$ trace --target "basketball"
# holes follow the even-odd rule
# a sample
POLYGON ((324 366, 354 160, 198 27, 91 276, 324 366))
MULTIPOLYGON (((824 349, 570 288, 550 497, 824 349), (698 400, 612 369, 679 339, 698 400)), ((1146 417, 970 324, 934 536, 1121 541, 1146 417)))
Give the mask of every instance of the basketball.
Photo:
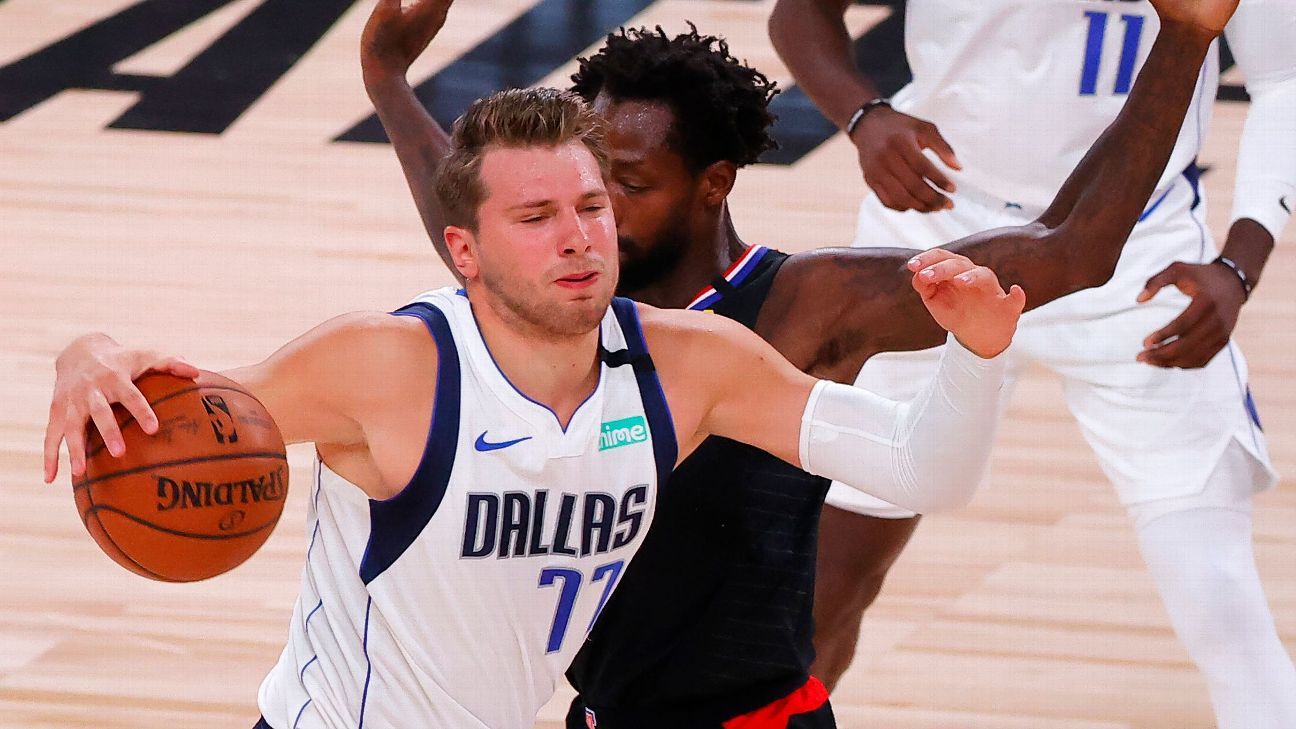
POLYGON ((288 473, 284 441, 278 428, 260 402, 236 382, 205 370, 196 381, 159 373, 148 373, 135 382, 156 413, 159 425, 155 435, 147 435, 124 407, 113 405, 126 448, 121 458, 111 456, 93 423, 88 426, 86 473, 73 484, 76 504, 86 528, 106 554, 125 568, 158 581, 189 582, 220 575, 245 561, 265 542, 280 517, 287 491, 288 473))

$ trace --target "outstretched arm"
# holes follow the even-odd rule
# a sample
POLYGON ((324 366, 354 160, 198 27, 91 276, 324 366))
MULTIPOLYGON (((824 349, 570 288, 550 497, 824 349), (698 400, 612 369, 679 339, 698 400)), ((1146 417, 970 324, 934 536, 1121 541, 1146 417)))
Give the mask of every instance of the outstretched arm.
POLYGON ((426 110, 415 94, 406 75, 411 64, 426 48, 444 24, 452 0, 423 0, 403 9, 400 0, 378 0, 362 34, 361 45, 361 62, 365 86, 382 124, 394 148, 430 240, 450 271, 461 278, 449 256, 443 233, 446 223, 435 189, 436 174, 442 161, 450 152, 450 137, 426 110))
MULTIPOLYGON (((1068 178, 1047 210, 1030 225, 982 232, 944 246, 996 271, 1005 284, 1017 284, 1026 289, 1033 307, 1082 289, 1100 285, 1110 278, 1123 247, 1168 160, 1193 93, 1195 81, 1211 43, 1236 4, 1236 0, 1220 0, 1194 4, 1186 0, 1160 0, 1154 3, 1162 17, 1162 28, 1122 111, 1068 178)), ((857 364, 878 351, 920 349, 940 344, 943 334, 922 313, 912 294, 891 302, 880 295, 847 302, 841 291, 865 292, 878 287, 899 292, 903 284, 905 252, 853 250, 826 251, 819 255, 824 275, 803 264, 805 285, 792 275, 793 288, 807 289, 807 305, 822 304, 824 330, 837 333, 833 349, 841 365, 857 364), (835 273, 836 278, 828 286, 826 276, 835 273)))
MULTIPOLYGON (((395 379, 403 362, 436 360, 417 321, 376 312, 343 315, 325 323, 293 340, 260 363, 221 373, 242 385, 265 406, 287 443, 305 442, 344 447, 363 445, 372 420, 381 420, 393 405, 418 395, 370 385, 381 377, 395 379)), ((73 477, 83 474, 85 467, 85 430, 92 421, 103 437, 109 453, 118 458, 126 448, 110 406, 120 403, 149 435, 157 431, 157 417, 132 381, 149 371, 161 371, 187 378, 199 377, 199 370, 177 358, 123 347, 106 335, 92 334, 78 338, 63 351, 56 363, 56 380, 44 445, 45 482, 52 482, 57 475, 59 445, 66 441, 73 477)), ((418 382, 427 376, 420 372, 418 382)))
POLYGON ((644 309, 645 332, 668 398, 684 456, 707 434, 716 434, 753 445, 813 473, 854 484, 876 496, 919 512, 953 508, 965 503, 982 477, 993 438, 1003 373, 1003 359, 995 356, 1008 346, 1024 301, 1020 288, 1005 294, 991 272, 942 251, 945 257, 931 266, 932 278, 917 276, 912 283, 936 317, 951 330, 950 345, 931 384, 911 402, 894 402, 855 387, 815 379, 799 371, 766 342, 737 323, 692 312, 644 309))

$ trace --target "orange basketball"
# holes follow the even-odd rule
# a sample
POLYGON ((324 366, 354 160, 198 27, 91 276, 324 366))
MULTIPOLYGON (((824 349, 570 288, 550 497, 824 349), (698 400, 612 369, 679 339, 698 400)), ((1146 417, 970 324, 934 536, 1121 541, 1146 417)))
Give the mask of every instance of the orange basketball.
POLYGON ((201 580, 226 572, 248 559, 266 540, 280 517, 287 492, 288 474, 284 442, 278 428, 260 402, 237 383, 213 372, 203 372, 196 381, 158 373, 148 373, 135 382, 157 415, 159 426, 156 435, 148 436, 122 406, 113 406, 126 448, 120 459, 110 455, 93 423, 88 427, 86 473, 73 484, 76 504, 86 528, 106 554, 127 569, 156 580, 178 582, 201 580))

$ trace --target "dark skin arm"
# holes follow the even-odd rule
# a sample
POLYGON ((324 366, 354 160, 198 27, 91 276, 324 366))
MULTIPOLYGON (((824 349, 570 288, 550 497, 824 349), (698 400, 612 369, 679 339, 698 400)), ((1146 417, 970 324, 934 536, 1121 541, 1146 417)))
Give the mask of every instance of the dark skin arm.
MULTIPOLYGON (((1072 172, 1047 210, 1037 220, 1025 226, 981 232, 945 246, 996 272, 1004 285, 1017 284, 1026 290, 1029 309, 1073 292, 1103 284, 1110 278, 1122 249, 1167 162, 1190 101, 1197 76, 1214 33, 1196 24, 1163 18, 1162 29, 1122 111, 1072 172)), ((878 352, 922 349, 942 344, 946 334, 925 311, 921 301, 906 289, 911 275, 903 266, 914 251, 889 249, 829 249, 796 256, 784 266, 757 329, 804 371, 823 377, 850 382, 864 361, 878 352), (764 331, 789 316, 810 324, 793 331, 764 331)))
MULTIPOLYGON (((1162 32, 1121 115, 1092 148, 1039 221, 1027 226, 983 232, 946 247, 996 271, 1004 285, 1019 284, 1028 291, 1028 306, 1038 306, 1072 292, 1104 283, 1110 276, 1121 248, 1169 155, 1192 90, 1193 82, 1212 35, 1169 23, 1162 32)), ((797 331, 819 331, 824 335, 805 339, 759 326, 757 330, 804 371, 849 383, 864 361, 877 352, 923 349, 943 343, 945 334, 914 293, 905 264, 915 252, 901 249, 830 249, 796 256, 784 266, 761 322, 779 321, 792 308, 799 320, 814 323, 797 331)), ((407 69, 442 27, 450 0, 425 0, 402 11, 398 0, 379 0, 362 36, 362 64, 366 86, 393 143, 431 241, 444 258, 444 216, 432 191, 437 168, 449 149, 449 136, 428 114, 406 81, 407 69)))
MULTIPOLYGON (((802 88, 832 122, 845 131, 854 112, 866 102, 880 97, 878 88, 856 65, 853 44, 843 17, 852 0, 778 0, 769 20, 769 33, 773 45, 802 88)), ((861 171, 870 188, 888 209, 930 212, 954 207, 951 199, 941 192, 955 192, 955 186, 948 175, 922 153, 925 148, 933 151, 948 168, 962 169, 953 149, 931 122, 882 106, 871 108, 848 136, 856 148, 861 171)))
MULTIPOLYGON (((1180 315, 1144 340, 1144 350, 1137 357, 1138 361, 1162 367, 1193 368, 1204 366, 1226 345, 1235 327, 1246 298, 1245 289, 1236 273, 1221 263, 1200 264, 1177 261, 1149 279, 1138 299, 1140 303, 1148 301, 1164 286, 1174 286, 1193 299, 1180 315)), ((1253 285, 1257 283, 1274 245, 1274 237, 1254 219, 1241 218, 1231 226, 1222 255, 1236 263, 1246 274, 1253 285)))
POLYGON ((410 65, 426 48, 443 26, 451 0, 426 0, 403 10, 400 0, 378 0, 361 37, 361 63, 366 90, 393 145, 429 238, 448 269, 457 277, 461 276, 450 259, 444 239, 445 217, 434 191, 436 175, 441 162, 450 152, 450 136, 428 113, 416 96, 406 77, 410 65))

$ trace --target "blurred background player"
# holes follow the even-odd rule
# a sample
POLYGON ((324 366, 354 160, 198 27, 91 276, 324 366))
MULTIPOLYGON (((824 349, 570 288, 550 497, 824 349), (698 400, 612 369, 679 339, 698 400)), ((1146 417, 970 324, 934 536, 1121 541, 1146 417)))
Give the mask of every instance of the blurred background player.
MULTIPOLYGON (((791 256, 742 242, 734 228, 726 200, 740 169, 770 147, 768 103, 774 87, 761 73, 736 61, 722 40, 693 31, 675 36, 643 29, 612 34, 595 55, 582 60, 573 85, 609 121, 610 179, 623 271, 618 292, 661 307, 709 309, 754 329, 802 369, 819 377, 851 381, 865 358, 878 351, 922 348, 944 336, 909 289, 904 250, 838 249, 791 256)), ((809 676, 814 553, 819 512, 828 483, 748 446, 712 437, 678 467, 658 504, 661 527, 651 531, 567 674, 581 694, 568 716, 568 725, 718 727, 744 717, 774 726, 820 727, 833 725, 825 690, 809 676)), ((1038 304, 1105 280, 1143 204, 1120 188, 1122 184, 1149 195, 1171 149, 1207 44, 1161 47, 1151 81, 1141 83, 1130 110, 1059 192, 1054 205, 1037 223, 972 236, 949 246, 1028 288, 1030 304, 1038 304)), ((414 95, 405 73, 442 27, 450 2, 422 2, 401 11, 393 1, 377 5, 361 42, 366 84, 401 161, 429 235, 444 258, 444 215, 429 189, 448 140, 414 95)), ((856 542, 861 560, 875 548, 856 542)))
MULTIPOLYGON (((1180 639, 1206 678, 1221 728, 1296 727, 1296 671, 1278 636, 1256 572, 1251 544, 1251 495, 1275 483, 1242 355, 1229 336, 1296 201, 1296 6, 1291 0, 1244 0, 1225 32, 1252 99, 1240 146, 1232 225, 1221 256, 1207 232, 1196 158, 1208 125, 1219 77, 1219 55, 1213 49, 1204 65, 1177 145, 1108 284, 1041 308, 1024 318, 1015 359, 1041 363, 1062 375, 1069 407, 1134 521, 1141 549, 1180 639)), ((849 134, 872 193, 861 204, 855 245, 926 248, 974 231, 1032 220, 1093 140, 1121 109, 1160 24, 1148 2, 910 0, 906 8, 906 47, 915 79, 888 101, 855 66, 844 20, 845 0, 779 0, 770 20, 771 39, 795 77, 825 114, 849 134)), ((833 686, 852 659, 862 614, 907 535, 895 522, 915 524, 915 515, 833 487, 823 519, 816 601, 816 674, 833 686), (860 545, 895 537, 873 560, 859 560, 860 545)), ((928 374, 932 352, 879 357, 862 368, 858 384, 899 397, 928 374)))

